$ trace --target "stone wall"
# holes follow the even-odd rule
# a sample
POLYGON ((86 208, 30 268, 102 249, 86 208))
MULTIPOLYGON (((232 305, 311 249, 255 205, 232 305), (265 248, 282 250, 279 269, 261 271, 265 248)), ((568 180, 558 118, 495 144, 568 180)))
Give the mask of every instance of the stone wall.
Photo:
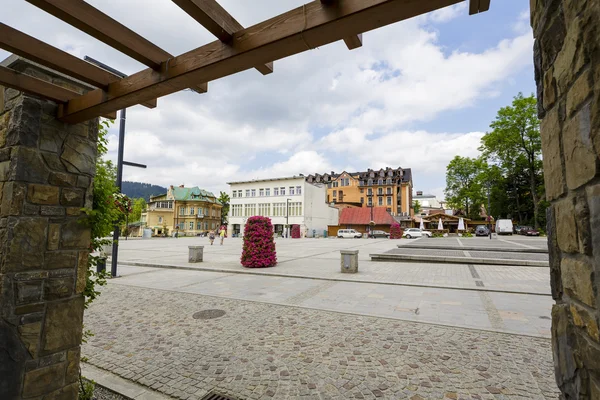
MULTIPOLYGON (((90 229, 83 224, 85 216, 80 209, 91 206, 92 193, 91 182, 94 173, 97 133, 97 120, 75 125, 67 125, 55 120, 57 105, 51 102, 34 98, 13 90, 0 87, 0 208, 0 399, 76 399, 84 302, 82 292, 85 286, 88 251, 90 244, 90 229)), ((11 66, 31 75, 74 89, 83 90, 81 85, 17 59, 11 66)))
POLYGON ((552 295, 556 301, 552 313, 552 339, 557 382, 566 399, 600 399, 600 297, 598 292, 600 280, 600 59, 600 0, 531 0, 533 29, 535 37, 534 56, 541 126, 546 190, 551 206, 548 210, 548 223, 552 295))

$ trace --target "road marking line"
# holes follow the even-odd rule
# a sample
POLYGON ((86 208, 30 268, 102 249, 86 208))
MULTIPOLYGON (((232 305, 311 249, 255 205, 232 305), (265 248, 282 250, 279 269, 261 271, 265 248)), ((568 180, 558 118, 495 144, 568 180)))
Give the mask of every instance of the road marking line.
POLYGON ((511 241, 503 239, 498 238, 498 240, 503 242, 513 244, 527 248, 532 249, 538 249, 538 247, 526 245, 521 243, 511 241))
POLYGON ((465 247, 461 240, 457 237, 456 239, 460 247, 465 247))

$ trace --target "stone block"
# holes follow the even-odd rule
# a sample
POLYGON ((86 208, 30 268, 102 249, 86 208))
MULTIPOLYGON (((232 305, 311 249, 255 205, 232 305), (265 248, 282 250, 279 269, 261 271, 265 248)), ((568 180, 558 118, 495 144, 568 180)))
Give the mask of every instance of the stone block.
POLYGON ((76 348, 68 351, 67 357, 68 365, 67 363, 66 379, 66 383, 70 383, 78 381, 80 359, 81 355, 80 354, 80 349, 76 348))
POLYGON ((44 396, 42 400, 73 400, 78 398, 78 387, 79 389, 78 383, 72 383, 64 387, 45 396, 44 396))
POLYGON ((566 180, 568 188, 573 190, 585 184, 595 177, 597 170, 597 157, 593 149, 591 138, 591 124, 590 105, 588 104, 582 108, 580 112, 573 116, 573 118, 565 124, 563 132, 563 142, 566 172, 566 180))
POLYGON ((46 269, 74 269, 76 265, 77 259, 77 251, 62 251, 53 251, 45 253, 45 265, 46 269))
POLYGON ((66 207, 66 215, 69 216, 76 216, 83 215, 84 213, 81 207, 66 207))
POLYGON ((202 262, 203 260, 203 252, 204 246, 188 246, 188 262, 191 263, 195 263, 202 262))
POLYGON ((21 315, 33 313, 38 313, 43 311, 45 306, 44 307, 44 303, 35 303, 33 304, 29 304, 15 307, 15 315, 21 315))
POLYGON ((22 211, 25 200, 27 190, 26 185, 21 183, 15 182, 6 182, 3 186, 2 205, 1 203, 0 212, 3 216, 16 215, 20 215, 22 211))
POLYGON ((10 160, 11 148, 0 148, 0 162, 2 162, 10 160))
POLYGON ((572 382, 576 375, 577 367, 577 362, 574 354, 572 345, 574 341, 569 320, 569 308, 567 304, 554 304, 552 310, 552 326, 551 330, 552 336, 552 346, 556 381, 561 390, 569 389, 566 387, 572 382))
POLYGON ((548 242, 549 256, 550 276, 551 292, 554 300, 558 300, 562 298, 562 291, 563 293, 560 269, 561 261, 561 253, 558 244, 556 235, 556 228, 554 208, 551 206, 546 209, 547 219, 547 228, 548 242))
POLYGON ((41 152, 42 157, 43 159, 51 170, 56 171, 66 171, 66 169, 62 162, 61 162, 60 158, 57 154, 53 153, 45 152, 41 152))
POLYGON ((40 206, 28 204, 26 202, 23 206, 23 215, 30 216, 34 216, 39 214, 40 212, 40 206))
POLYGON ((42 269, 46 244, 47 222, 45 218, 23 217, 12 222, 12 237, 8 246, 4 267, 6 271, 24 271, 34 269, 42 269))
POLYGON ((91 176, 95 173, 95 169, 96 147, 94 142, 74 135, 69 135, 65 141, 60 157, 66 168, 69 172, 76 173, 82 173, 91 176))
POLYGON ((598 325, 598 320, 596 315, 594 315, 594 310, 589 310, 573 302, 570 306, 570 311, 575 325, 586 330, 589 336, 597 342, 600 342, 600 337, 598 325))
POLYGON ((46 185, 30 184, 27 191, 27 201, 31 203, 37 204, 50 205, 59 205, 59 200, 60 190, 58 187, 46 185))
POLYGON ((560 141, 561 127, 558 116, 558 107, 554 107, 545 117, 541 123, 541 134, 543 158, 544 175, 546 191, 546 195, 549 201, 556 199, 565 193, 565 179, 563 173, 563 169, 561 153, 561 143, 560 141))
POLYGON ((63 352, 58 352, 38 359, 38 367, 44 367, 57 364, 66 362, 67 360, 67 352, 65 351, 61 351, 63 352))
POLYGON ((553 67, 554 71, 554 77, 557 83, 557 93, 559 97, 565 94, 577 75, 586 64, 584 51, 583 47, 578 45, 576 41, 580 40, 581 30, 581 19, 573 19, 565 36, 565 43, 557 57, 553 67))
POLYGON ((63 188, 61 193, 61 197, 60 199, 61 205, 66 206, 70 206, 83 207, 84 203, 84 189, 77 189, 63 188))
POLYGON ((591 307, 595 307, 594 278, 591 263, 585 259, 579 258, 563 258, 561 265, 561 272, 563 291, 571 297, 579 300, 591 307))
POLYGON ((573 196, 575 202, 574 204, 575 218, 577 230, 577 234, 579 249, 579 253, 592 255, 592 232, 590 222, 590 211, 585 193, 586 192, 580 191, 573 196))
POLYGON ((10 161, 6 161, 0 162, 0 181, 8 181, 10 177, 10 168, 11 166, 10 161))
POLYGON ((81 342, 82 335, 84 300, 83 295, 63 301, 48 303, 44 325, 44 335, 42 338, 42 344, 41 353, 45 355, 79 346, 81 342))
POLYGON ((359 250, 340 250, 340 257, 341 255, 340 263, 341 273, 358 273, 358 258, 359 250))
POLYGON ((12 111, 12 116, 6 131, 6 146, 15 146, 36 148, 40 132, 41 114, 41 105, 39 100, 23 95, 15 105, 12 111))
POLYGON ((60 224, 52 223, 50 223, 48 227, 48 234, 47 249, 50 250, 56 250, 59 248, 60 240, 60 224))
POLYGON ((547 71, 555 61, 560 51, 562 50, 564 41, 566 36, 566 30, 563 12, 561 11, 548 23, 544 32, 539 36, 540 44, 542 64, 543 71, 547 71))
POLYGON ((589 99, 592 93, 591 88, 591 74, 587 72, 580 75, 570 89, 567 94, 567 115, 568 117, 572 116, 587 99, 589 99))
POLYGON ((64 384, 65 373, 66 369, 64 364, 58 364, 30 371, 25 374, 23 389, 23 398, 45 395, 61 388, 64 384))
MULTIPOLYGON (((6 137, 8 128, 12 114, 11 112, 4 112, 0 117, 0 147, 4 147, 6 144, 6 137)), ((4 110, 0 109, 0 113, 4 110)))
POLYGON ((77 187, 86 189, 90 186, 91 180, 90 178, 82 175, 78 175, 80 176, 77 176, 77 181, 76 185, 77 187))
POLYGON ((63 216, 67 213, 66 212, 65 208, 61 206, 41 206, 40 213, 44 216, 49 216, 54 217, 59 216, 63 216))
POLYGON ((85 251, 80 251, 78 258, 77 278, 76 285, 76 293, 78 294, 82 293, 85 288, 86 284, 87 274, 89 267, 88 263, 89 259, 89 252, 85 251))
POLYGON ((48 278, 49 274, 48 271, 37 271, 33 272, 21 272, 14 274, 14 280, 19 281, 23 281, 38 280, 48 278))
POLYGON ((24 281, 20 282, 15 282, 15 293, 16 297, 15 301, 16 305, 19 305, 37 302, 41 300, 42 292, 42 281, 24 281))
MULTIPOLYGON (((594 234, 590 234, 590 245, 592 248, 592 255, 594 260, 600 260, 600 234, 597 233, 597 227, 600 227, 600 184, 586 186, 586 192, 590 218, 589 223, 590 227, 595 227, 594 234)), ((600 275, 600 265, 596 265, 596 273, 600 275)))
POLYGON ((579 252, 579 243, 577 234, 577 230, 575 218, 575 210, 572 198, 568 198, 558 202, 554 205, 555 209, 554 211, 556 220, 557 241, 560 249, 564 252, 569 253, 574 253, 579 252))
POLYGON ((40 154, 36 149, 21 147, 15 147, 11 153, 11 173, 10 178, 11 180, 20 181, 31 183, 37 183, 46 184, 50 173, 40 154))
POLYGON ((543 87, 544 87, 543 104, 545 110, 550 110, 554 104, 556 100, 557 95, 556 94, 556 79, 554 76, 554 70, 552 67, 544 74, 543 87))
POLYGON ((37 358, 38 353, 38 349, 39 339, 41 332, 41 322, 29 323, 31 324, 19 325, 18 329, 21 341, 23 342, 32 358, 37 358))
POLYGON ((91 229, 85 225, 83 219, 70 219, 61 227, 61 241, 63 248, 72 248, 85 249, 89 248, 91 240, 91 229))
POLYGON ((49 279, 44 282, 44 300, 49 301, 70 297, 74 292, 75 286, 73 277, 65 277, 61 278, 49 279))
POLYGON ((51 172, 49 178, 49 183, 52 185, 64 187, 72 187, 76 185, 77 181, 77 175, 59 172, 51 172))

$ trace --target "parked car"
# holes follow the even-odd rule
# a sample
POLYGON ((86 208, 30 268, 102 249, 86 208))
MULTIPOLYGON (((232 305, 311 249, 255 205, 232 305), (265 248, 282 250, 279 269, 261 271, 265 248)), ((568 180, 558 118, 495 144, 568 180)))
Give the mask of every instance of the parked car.
POLYGON ((490 232, 489 233, 489 229, 486 226, 482 225, 478 225, 475 230, 475 235, 478 236, 488 236, 490 232))
POLYGON ((404 232, 402 236, 407 238, 408 239, 421 237, 425 236, 426 237, 432 237, 432 232, 424 230, 421 230, 417 228, 409 228, 404 231, 404 232))
POLYGON ((361 238, 363 234, 353 229, 341 229, 337 231, 337 237, 340 238, 361 238))
POLYGON ((530 236, 538 236, 540 235, 539 231, 533 228, 533 227, 524 226, 517 232, 521 235, 530 236))
POLYGON ((512 235, 513 233, 513 225, 511 220, 509 219, 498 219, 496 223, 496 233, 500 235, 505 234, 512 235))
POLYGON ((368 237, 371 238, 389 238, 391 234, 381 230, 374 230, 368 234, 368 237))

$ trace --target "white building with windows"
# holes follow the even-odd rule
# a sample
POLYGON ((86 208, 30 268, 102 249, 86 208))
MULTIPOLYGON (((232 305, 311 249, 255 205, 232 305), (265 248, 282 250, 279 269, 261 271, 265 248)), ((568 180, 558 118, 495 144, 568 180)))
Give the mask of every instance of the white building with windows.
POLYGON ((271 218, 275 233, 281 236, 289 235, 289 230, 293 224, 300 225, 301 234, 306 237, 323 236, 327 229, 328 225, 337 225, 339 211, 327 203, 327 187, 323 184, 307 183, 304 176, 234 182, 230 182, 230 208, 228 218, 228 235, 234 235, 243 234, 246 221, 250 216, 265 216, 271 218))

